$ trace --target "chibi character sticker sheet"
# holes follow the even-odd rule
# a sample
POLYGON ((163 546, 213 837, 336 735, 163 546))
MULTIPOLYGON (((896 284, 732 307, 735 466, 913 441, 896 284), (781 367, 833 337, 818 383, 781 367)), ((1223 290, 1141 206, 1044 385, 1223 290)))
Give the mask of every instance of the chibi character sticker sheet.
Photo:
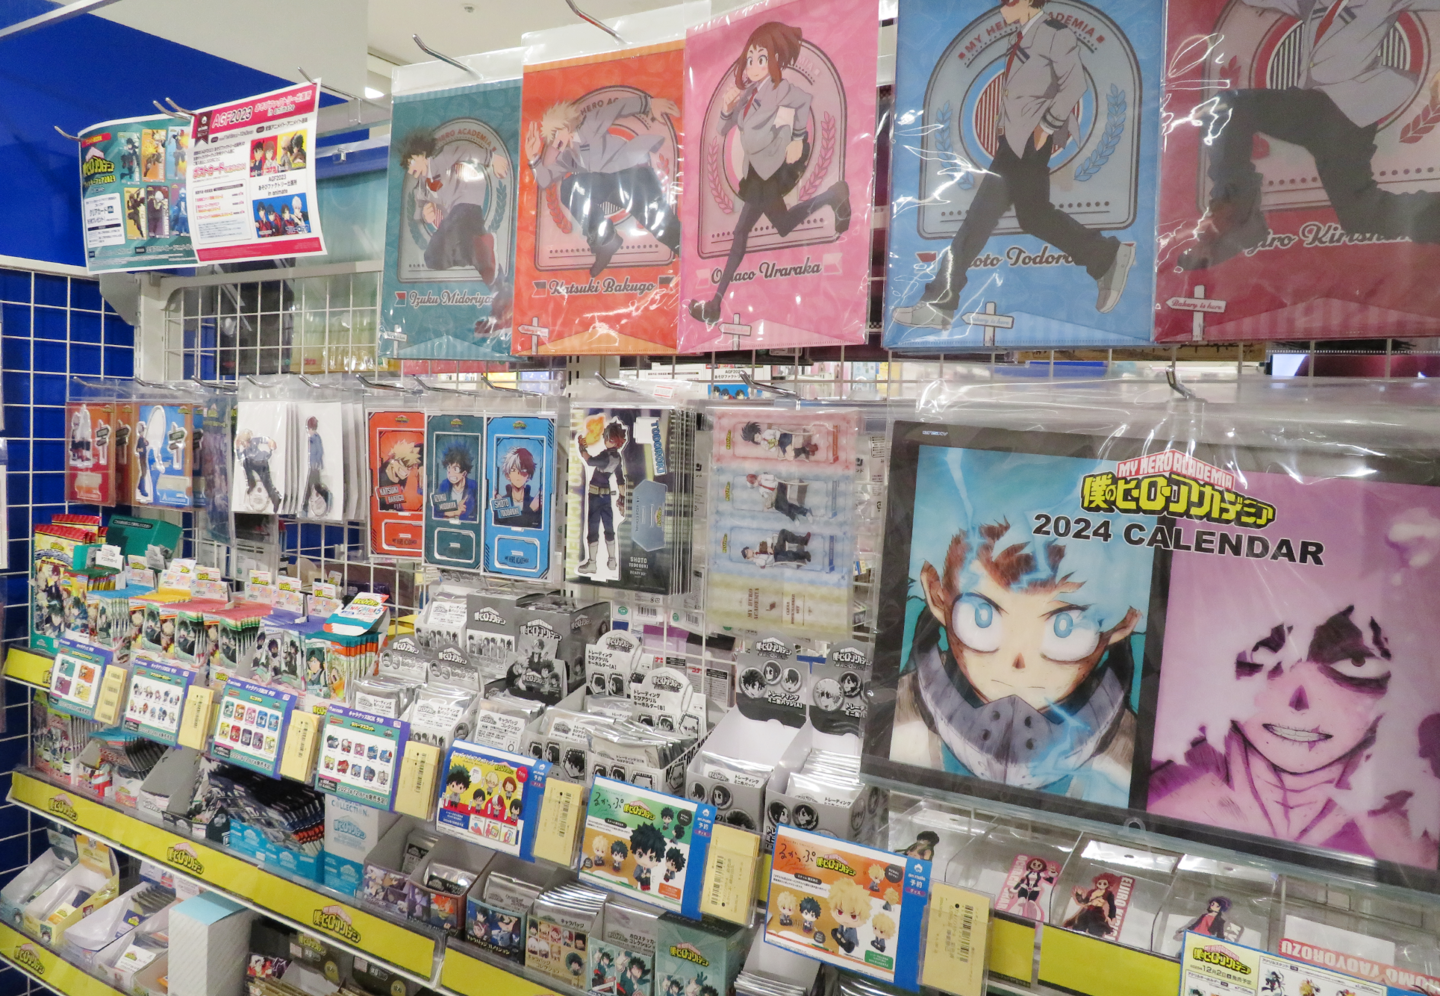
POLYGON ((1156 336, 1161 342, 1263 340, 1323 329, 1326 336, 1382 337, 1433 333, 1440 325, 1440 304, 1433 292, 1433 275, 1440 266, 1440 67, 1440 12, 1430 0, 1352 0, 1337 7, 1331 0, 1202 0, 1168 8, 1165 99, 1172 125, 1162 150, 1156 336))
POLYGON ((403 373, 479 370, 478 362, 508 359, 514 279, 515 213, 520 164, 518 142, 521 81, 513 78, 394 98, 391 160, 389 169, 380 356, 399 358, 403 373))
POLYGON ((377 555, 418 558, 423 551, 425 495, 425 413, 413 410, 372 411, 367 414, 369 470, 371 480, 370 519, 371 548, 377 555))
POLYGON ((682 198, 683 252, 679 341, 681 352, 863 343, 869 299, 876 112, 877 11, 873 0, 767 0, 690 29, 686 44, 686 120, 688 181, 682 198))
POLYGON ((481 462, 484 451, 485 417, 450 413, 432 413, 427 420, 426 450, 430 460, 426 481, 424 560, 438 566, 478 570, 482 563, 483 546, 480 481, 485 475, 481 462))
POLYGON ((937 351, 1036 345, 1143 345, 1151 340, 1159 90, 1163 5, 1133 0, 1094 5, 1080 0, 1000 4, 987 0, 904 0, 898 21, 891 221, 884 318, 886 348, 937 351))
POLYGON ((132 471, 135 483, 134 504, 178 508, 191 508, 193 484, 193 414, 191 405, 141 404, 137 408, 136 424, 131 435, 132 471))
POLYGON ((547 762, 458 740, 449 748, 444 765, 444 781, 436 822, 438 829, 464 839, 478 838, 489 849, 530 859, 545 781, 549 766, 547 762))
POLYGON ((714 419, 708 608, 710 622, 722 626, 787 634, 850 633, 854 550, 854 489, 855 441, 861 428, 857 411, 804 409, 740 409, 718 410, 714 419))
POLYGON ((519 354, 660 354, 674 351, 681 234, 679 214, 684 42, 673 42, 525 67, 522 128, 524 165, 520 180, 514 353, 519 354))
POLYGON ((105 122, 83 130, 79 137, 82 207, 87 269, 92 273, 193 265, 197 259, 191 243, 186 186, 186 166, 190 145, 189 124, 185 119, 153 116, 105 122))
POLYGON ((116 502, 115 443, 116 405, 112 402, 70 402, 66 408, 67 433, 66 474, 66 501, 113 506, 116 502))
POLYGON ((765 922, 765 942, 910 990, 917 990, 921 922, 929 889, 931 862, 781 825, 777 828, 769 887, 770 903, 765 922))
POLYGON ((700 915, 700 894, 716 808, 599 776, 595 777, 582 831, 581 854, 595 856, 587 868, 582 864, 580 877, 604 888, 622 892, 697 920, 700 915))
POLYGON ((509 577, 542 578, 549 572, 552 542, 555 477, 555 418, 546 416, 525 415, 491 416, 485 430, 484 473, 485 477, 484 556, 483 567, 486 572, 509 577))

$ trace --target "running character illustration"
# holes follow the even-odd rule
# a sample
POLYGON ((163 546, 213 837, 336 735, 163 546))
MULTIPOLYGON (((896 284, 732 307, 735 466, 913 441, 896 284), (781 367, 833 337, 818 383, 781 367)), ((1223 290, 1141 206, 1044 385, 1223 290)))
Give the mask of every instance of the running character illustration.
MULTIPOLYGON (((1177 264, 1184 270, 1208 269, 1263 244, 1271 234, 1261 204, 1262 174, 1254 168, 1254 140, 1257 132, 1302 147, 1313 156, 1317 176, 1345 233, 1440 244, 1440 191, 1395 193, 1379 189, 1372 167, 1378 129, 1387 117, 1409 100, 1417 85, 1413 74, 1392 66, 1386 54, 1397 20, 1407 12, 1440 11, 1440 0, 1242 0, 1252 8, 1277 11, 1299 20, 1301 47, 1295 61, 1301 68, 1298 82, 1283 88, 1225 89, 1195 109, 1189 117, 1203 127, 1209 158, 1210 201, 1194 233, 1195 244, 1181 252, 1177 264)), ((1440 74, 1428 82, 1436 104, 1440 104, 1440 74)))
POLYGON ((271 477, 270 461, 278 448, 276 442, 271 438, 254 433, 250 428, 244 428, 237 433, 235 441, 235 452, 245 478, 247 503, 254 509, 273 514, 281 508, 282 498, 271 477), (261 488, 261 493, 257 495, 256 488, 261 488))
POLYGON ((417 181, 414 194, 415 217, 431 233, 424 251, 425 266, 433 270, 473 267, 485 285, 493 287, 504 278, 503 261, 496 257, 494 234, 488 231, 485 223, 486 203, 492 184, 508 179, 510 166, 506 157, 468 142, 452 142, 438 149, 433 129, 419 128, 407 134, 400 152, 401 167, 417 181))
POLYGON ((599 454, 592 457, 582 435, 576 434, 576 445, 581 458, 591 471, 586 489, 585 517, 586 523, 586 556, 576 569, 578 574, 594 574, 597 569, 598 541, 603 526, 608 558, 607 569, 617 571, 618 555, 614 521, 625 513, 625 487, 624 462, 621 451, 627 439, 626 427, 619 421, 611 421, 605 426, 602 436, 604 447, 599 454))
POLYGON ((680 119, 680 109, 674 101, 636 91, 582 111, 587 99, 558 102, 544 111, 539 122, 531 122, 524 137, 524 152, 543 199, 551 187, 556 187, 560 204, 574 218, 595 258, 588 272, 598 278, 626 242, 616 221, 627 214, 673 254, 679 253, 680 223, 674 208, 672 183, 656 167, 651 158, 665 142, 657 133, 622 137, 622 119, 633 118, 655 125, 663 118, 680 119))
POLYGON ((762 23, 752 32, 738 58, 734 74, 722 97, 721 139, 737 129, 743 155, 738 192, 742 201, 723 273, 710 300, 689 302, 690 316, 713 327, 722 317, 721 305, 735 273, 747 252, 750 233, 763 216, 783 238, 816 212, 828 206, 833 210, 837 237, 848 229, 852 213, 848 183, 841 179, 821 193, 787 207, 785 198, 799 183, 808 168, 814 137, 810 93, 784 77, 785 70, 795 66, 802 50, 802 29, 776 21, 762 23))
POLYGON ((988 168, 983 171, 974 198, 935 275, 914 304, 892 309, 895 322, 914 327, 949 329, 960 306, 968 272, 1006 212, 1013 207, 1019 228, 1067 255, 1097 282, 1096 311, 1108 314, 1119 303, 1135 260, 1135 246, 1082 224, 1051 203, 1051 158, 1079 138, 1077 110, 1089 84, 1077 34, 1062 18, 1043 15, 1046 0, 1003 0, 999 11, 1006 25, 1015 25, 1015 39, 1006 59, 998 110, 996 150, 988 168))

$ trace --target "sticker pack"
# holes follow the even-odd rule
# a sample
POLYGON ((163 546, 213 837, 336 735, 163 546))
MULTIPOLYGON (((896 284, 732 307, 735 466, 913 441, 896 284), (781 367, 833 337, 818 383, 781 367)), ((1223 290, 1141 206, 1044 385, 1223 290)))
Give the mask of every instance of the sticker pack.
POLYGON ((854 467, 859 418, 856 412, 799 408, 791 412, 771 409, 726 409, 716 412, 712 463, 708 612, 711 623, 727 627, 781 633, 848 634, 851 627, 851 590, 854 554, 854 467))
POLYGON ((679 41, 524 67, 522 141, 526 164, 520 175, 514 353, 519 354, 662 354, 674 351, 681 237, 679 203, 682 123, 684 44, 679 41))
POLYGON ((177 744, 184 702, 196 673, 189 668, 159 661, 138 658, 132 665, 128 698, 122 724, 126 731, 172 746, 177 744))
POLYGON ((582 834, 581 854, 605 855, 606 859, 581 868, 581 879, 694 918, 699 918, 700 891, 715 813, 715 807, 597 776, 591 792, 582 834))
POLYGON ((103 676, 113 657, 110 651, 69 639, 61 639, 57 641, 55 660, 50 669, 50 705, 55 709, 83 719, 93 718, 99 700, 103 676))
POLYGON ((520 180, 519 134, 520 80, 505 80, 395 97, 393 108, 391 161, 389 165, 380 357, 398 359, 405 374, 480 370, 479 362, 508 359, 510 355, 517 191, 520 180))
POLYGON ((221 697, 209 753, 213 758, 243 767, 277 779, 280 755, 297 696, 293 692, 261 685, 233 677, 227 683, 221 697))
POLYGON ((331 704, 322 727, 316 785, 319 789, 349 800, 388 810, 393 804, 402 745, 408 740, 409 724, 403 721, 374 715, 358 710, 331 704))

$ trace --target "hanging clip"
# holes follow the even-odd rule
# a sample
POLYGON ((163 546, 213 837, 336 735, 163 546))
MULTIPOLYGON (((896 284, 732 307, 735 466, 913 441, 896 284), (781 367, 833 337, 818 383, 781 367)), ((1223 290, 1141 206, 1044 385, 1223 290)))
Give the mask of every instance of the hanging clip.
POLYGON ((63 137, 79 144, 83 140, 77 135, 73 135, 66 132, 58 126, 53 126, 56 132, 63 137))
POLYGON ((355 375, 360 382, 367 387, 372 389, 410 394, 418 393, 402 386, 393 385, 377 381, 373 381, 368 378, 362 373, 356 372, 355 375))
POLYGON ((426 392, 466 394, 470 393, 458 388, 441 387, 428 384, 417 375, 413 375, 414 379, 426 392))
POLYGON ((609 35, 622 46, 626 44, 623 38, 614 30, 599 20, 584 12, 576 5, 575 0, 566 0, 567 4, 573 13, 584 21, 600 29, 609 35))
POLYGON ((1177 393, 1188 400, 1202 400, 1196 393, 1181 382, 1178 377, 1173 365, 1166 371, 1166 379, 1169 386, 1177 393))
POLYGON ((739 376, 743 383, 752 388, 772 392, 779 396, 799 400, 799 394, 791 389, 777 385, 772 382, 762 382, 755 379, 747 372, 741 371, 739 376))
POLYGON ((197 375, 193 375, 188 379, 192 382, 207 389, 218 391, 224 393, 231 394, 236 392, 236 388, 233 383, 224 382, 222 381, 208 382, 197 375))
POLYGON ((480 380, 488 389, 499 392, 521 394, 526 393, 517 387, 511 387, 496 384, 489 379, 488 374, 480 371, 479 376, 480 380))
POLYGON ((469 74, 478 78, 480 74, 470 67, 454 58, 439 52, 431 48, 424 43, 418 34, 412 34, 412 38, 419 48, 430 56, 462 70, 469 74))
POLYGON ((595 379, 608 388, 617 391, 627 393, 638 394, 642 393, 636 388, 621 381, 614 381, 607 378, 597 370, 594 374, 595 379))
POLYGON ((301 373, 297 375, 298 379, 307 386, 313 389, 322 389, 322 386, 314 381, 307 375, 301 373))
POLYGON ((169 107, 168 113, 172 112, 192 119, 197 116, 196 112, 191 111, 184 108, 177 104, 174 100, 166 96, 165 100, 169 107))

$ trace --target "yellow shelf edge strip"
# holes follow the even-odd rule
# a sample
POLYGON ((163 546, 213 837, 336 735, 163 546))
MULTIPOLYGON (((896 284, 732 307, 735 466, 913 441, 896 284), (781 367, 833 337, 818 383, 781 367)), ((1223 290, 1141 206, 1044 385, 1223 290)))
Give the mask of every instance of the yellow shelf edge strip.
POLYGON ((453 948, 446 949, 441 973, 441 986, 462 996, 557 996, 556 991, 546 989, 522 976, 514 974, 453 948))
POLYGON ((60 957, 57 953, 8 926, 0 924, 0 958, 49 987, 70 996, 123 996, 119 991, 60 957))
POLYGON ((1051 926, 1046 924, 1042 934, 1039 979, 1041 984, 1088 996, 1154 996, 1178 992, 1180 981, 1179 963, 1153 954, 1051 926))

